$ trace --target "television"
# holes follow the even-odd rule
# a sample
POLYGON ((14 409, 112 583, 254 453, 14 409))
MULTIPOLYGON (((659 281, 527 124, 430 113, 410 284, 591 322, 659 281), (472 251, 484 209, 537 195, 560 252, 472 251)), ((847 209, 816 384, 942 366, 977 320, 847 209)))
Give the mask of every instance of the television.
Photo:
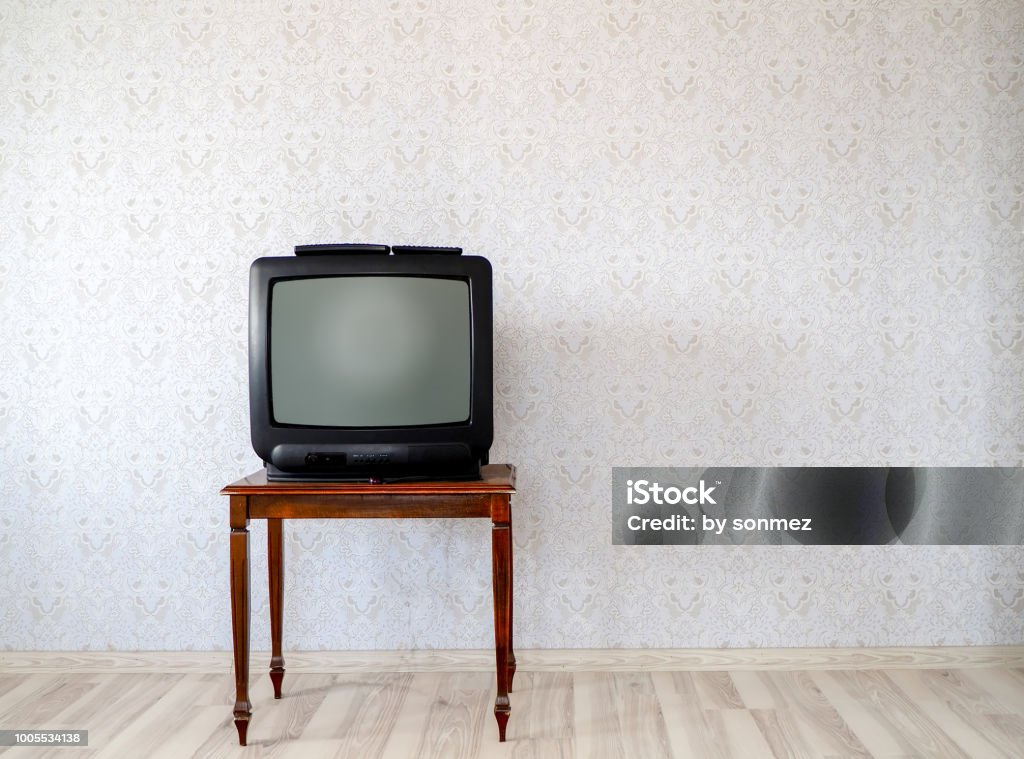
POLYGON ((258 258, 250 267, 249 378, 251 440, 255 451, 265 461, 269 480, 388 481, 411 479, 477 479, 493 441, 492 370, 492 267, 484 257, 459 255, 442 248, 394 256, 386 245, 346 250, 344 246, 308 246, 303 256, 258 258))

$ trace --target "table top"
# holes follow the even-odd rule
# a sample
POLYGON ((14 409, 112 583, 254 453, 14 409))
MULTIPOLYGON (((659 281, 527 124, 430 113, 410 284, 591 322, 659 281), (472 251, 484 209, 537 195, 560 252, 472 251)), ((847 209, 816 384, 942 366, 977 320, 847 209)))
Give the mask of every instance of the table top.
POLYGON ((226 486, 220 491, 220 495, 255 495, 259 494, 290 495, 384 494, 439 495, 456 493, 469 494, 515 494, 515 467, 508 464, 489 464, 481 467, 481 480, 475 480, 400 482, 373 484, 365 482, 314 482, 268 481, 266 470, 262 469, 226 486))

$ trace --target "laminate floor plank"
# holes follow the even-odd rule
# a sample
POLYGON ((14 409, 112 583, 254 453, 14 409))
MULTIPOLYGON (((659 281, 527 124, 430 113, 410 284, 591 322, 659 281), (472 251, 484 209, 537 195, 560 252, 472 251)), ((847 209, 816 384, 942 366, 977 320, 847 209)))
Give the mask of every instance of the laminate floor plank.
POLYGON ((493 676, 484 672, 461 672, 448 675, 442 679, 430 707, 419 755, 425 758, 448 759, 472 759, 478 755, 483 732, 480 715, 493 708, 493 699, 490 695, 493 676))
MULTIPOLYGON (((89 730, 89 746, 74 749, 77 757, 90 757, 98 755, 103 747, 145 715, 155 701, 168 689, 176 686, 184 676, 150 674, 137 676, 105 675, 65 675, 62 679, 77 680, 90 686, 84 691, 77 688, 55 693, 53 683, 37 692, 32 702, 25 705, 31 709, 32 717, 29 724, 4 719, 0 724, 21 728, 89 730), (59 705, 64 706, 57 714, 51 713, 59 705), (68 695, 79 696, 68 702, 68 695), (53 695, 59 696, 51 701, 53 695)), ((40 754, 51 754, 56 751, 65 751, 54 755, 67 756, 66 749, 55 747, 40 754)), ((18 748, 19 752, 37 750, 18 748)))
POLYGON ((775 699, 768 684, 762 677, 763 672, 742 670, 729 672, 730 678, 743 706, 750 710, 770 710, 775 708, 775 699))
MULTIPOLYGON (((752 757, 773 757, 773 751, 750 711, 745 709, 721 709, 710 713, 721 723, 715 727, 725 743, 727 756, 739 758, 752 757)), ((694 754, 676 754, 678 759, 690 756, 697 756, 694 754)))
POLYGON ((109 675, 95 675, 91 677, 109 679, 114 687, 96 693, 96 697, 103 700, 85 702, 77 706, 74 715, 68 718, 79 729, 87 729, 89 733, 89 747, 77 753, 84 757, 94 757, 146 715, 151 708, 177 681, 174 675, 148 673, 144 674, 109 675))
POLYGON ((1024 756, 1024 717, 1017 715, 996 714, 984 717, 984 724, 980 729, 991 729, 999 734, 998 742, 1000 746, 1007 746, 1009 756, 1024 756))
POLYGON ((692 673, 682 672, 678 674, 689 676, 692 680, 694 696, 703 709, 744 709, 744 704, 734 682, 727 671, 705 671, 692 673))
POLYGON ((870 690, 862 686, 849 673, 830 671, 811 672, 811 677, 850 728, 855 733, 872 756, 891 757, 914 754, 912 741, 907 739, 906 731, 892 721, 888 712, 881 708, 873 698, 870 690))
POLYGON ((959 676, 971 682, 976 687, 984 691, 991 696, 1000 707, 1006 710, 1000 713, 1012 713, 1024 716, 1024 680, 1015 677, 1012 672, 1006 670, 994 668, 983 668, 981 669, 964 669, 958 671, 959 676))
POLYGON ((12 679, 13 684, 9 690, 0 691, 0 720, 5 725, 12 724, 8 717, 10 711, 19 707, 28 701, 33 701, 38 693, 47 688, 51 687, 60 678, 60 674, 37 673, 24 675, 19 679, 12 679))
MULTIPOLYGON (((96 756, 105 759, 115 759, 132 755, 147 756, 154 751, 181 726, 178 721, 197 699, 202 698, 205 685, 200 679, 189 675, 178 675, 176 681, 168 687, 161 688, 159 681, 152 682, 152 687, 144 695, 149 705, 130 725, 112 737, 110 741, 100 746, 96 756)), ((94 743, 90 732, 90 744, 94 743)))
POLYGON ((742 695, 728 671, 709 671, 695 672, 675 671, 671 672, 653 672, 651 676, 661 704, 672 753, 674 757, 699 757, 771 756, 771 749, 753 716, 746 707, 742 695))
POLYGON ((591 757, 595 759, 624 759, 626 754, 619 735, 615 683, 610 673, 578 672, 573 676, 573 706, 575 718, 576 757, 591 757))
POLYGON ((3 719, 5 724, 17 725, 18 729, 28 726, 37 727, 47 726, 64 727, 58 723, 61 715, 83 701, 89 700, 93 691, 101 686, 90 678, 71 676, 61 676, 47 687, 35 694, 33 699, 24 701, 16 707, 10 709, 3 719))
POLYGON ((435 672, 415 673, 410 684, 403 710, 398 716, 385 744, 383 752, 383 757, 420 757, 423 742, 427 729, 432 706, 442 682, 448 675, 435 672))
POLYGON ((958 714, 967 721, 973 716, 991 714, 1011 714, 1017 712, 1010 704, 992 696, 986 689, 980 686, 965 673, 957 670, 924 670, 920 672, 921 677, 936 696, 946 700, 958 714))
POLYGON ((618 727, 622 744, 630 748, 625 752, 631 756, 640 755, 654 759, 661 756, 670 759, 672 755, 666 730, 664 713, 651 679, 651 673, 612 673, 616 686, 617 701, 615 702, 618 727))
POLYGON ((754 699, 759 707, 753 710, 755 719, 776 755, 792 750, 798 756, 812 757, 841 756, 871 757, 869 753, 841 716, 806 672, 794 671, 766 671, 756 673, 761 684, 754 699))
POLYGON ((576 718, 577 756, 597 758, 642 756, 651 759, 672 756, 664 717, 650 673, 609 672, 603 673, 580 672, 574 676, 574 711, 576 718))
POLYGON ((293 678, 293 689, 284 692, 282 699, 276 701, 269 692, 264 702, 265 706, 257 712, 254 706, 254 716, 248 732, 247 741, 262 748, 261 756, 270 759, 277 757, 290 748, 294 740, 302 736, 307 725, 333 687, 336 675, 304 673, 293 678))
MULTIPOLYGON (((566 672, 518 672, 515 679, 515 691, 510 696, 513 703, 513 714, 509 721, 506 734, 508 742, 520 742, 524 745, 536 744, 539 758, 549 756, 556 746, 563 745, 572 747, 574 729, 573 674, 566 672), (541 743, 549 753, 539 753, 541 743)), ((490 731, 497 735, 497 725, 491 709, 486 716, 490 723, 485 725, 484 737, 488 737, 490 731)), ((524 758, 534 755, 523 749, 515 756, 524 758)))
POLYGON ((337 755, 359 757, 369 759, 382 756, 391 731, 401 713, 412 683, 413 675, 409 673, 386 673, 375 675, 361 675, 339 676, 334 688, 342 688, 350 694, 348 708, 343 714, 336 713, 338 725, 331 736, 341 739, 341 746, 337 755))
POLYGON ((358 755, 353 755, 345 753, 343 741, 338 739, 320 740, 307 740, 296 741, 289 745, 283 747, 280 756, 284 759, 335 759, 335 757, 353 757, 359 759, 358 755))
POLYGON ((921 670, 893 670, 886 674, 907 696, 909 701, 913 704, 915 712, 922 714, 936 724, 960 749, 963 755, 976 759, 986 759, 990 757, 1001 757, 1005 755, 992 739, 979 731, 973 723, 974 719, 960 715, 951 697, 939 688, 931 677, 932 672, 921 670))
POLYGON ((933 719, 892 677, 897 671, 877 671, 867 670, 837 673, 835 677, 857 703, 870 710, 890 734, 896 736, 904 750, 926 757, 938 759, 966 757, 964 749, 950 737, 939 720, 933 719))
MULTIPOLYGON (((211 735, 221 732, 220 727, 227 721, 224 705, 196 705, 187 707, 183 713, 175 717, 172 722, 173 729, 164 732, 163 737, 146 759, 178 759, 201 755, 199 750, 211 735)), ((229 723, 234 728, 233 720, 229 723)))
POLYGON ((823 733, 828 736, 830 743, 824 750, 824 756, 859 757, 871 757, 870 753, 842 717, 817 686, 808 672, 784 673, 796 686, 802 696, 798 701, 806 721, 816 733, 823 733))
POLYGON ((2 705, 5 700, 5 696, 24 684, 30 675, 26 673, 6 673, 0 672, 0 712, 2 712, 4 707, 2 705))
POLYGON ((1020 715, 1006 703, 994 697, 958 670, 923 670, 919 674, 936 698, 943 702, 979 737, 1007 756, 1017 756, 1023 753, 1019 739, 1013 733, 1014 717, 1020 720, 1020 715), (1002 721, 992 720, 997 716, 1006 716, 1010 718, 1002 721), (1004 730, 1004 726, 1011 729, 1009 733, 1004 730))
MULTIPOLYGON (((16 730, 30 725, 18 722, 33 713, 48 708, 44 704, 51 694, 57 693, 66 682, 65 676, 58 674, 43 674, 30 676, 14 686, 9 692, 0 694, 0 719, 4 725, 13 725, 16 730)), ((80 679, 85 680, 84 676, 80 679)))
POLYGON ((697 699, 696 688, 689 672, 652 672, 651 679, 661 707, 668 745, 673 757, 705 757, 709 759, 728 759, 728 748, 724 742, 721 732, 724 728, 724 724, 704 710, 697 699))

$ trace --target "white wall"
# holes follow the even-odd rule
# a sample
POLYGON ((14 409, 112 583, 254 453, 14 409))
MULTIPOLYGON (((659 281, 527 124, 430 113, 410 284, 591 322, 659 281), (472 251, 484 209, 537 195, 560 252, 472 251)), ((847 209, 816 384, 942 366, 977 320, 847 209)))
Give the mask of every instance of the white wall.
MULTIPOLYGON (((521 647, 978 644, 1024 642, 1024 551, 1019 548, 639 548, 610 546, 611 465, 1019 465, 1024 457, 1024 80, 1024 13, 1019 2, 542 2, 513 0, 400 3, 16 2, 0 7, 0 646, 15 649, 209 649, 229 646, 226 502, 216 490, 258 465, 248 441, 245 326, 248 264, 260 255, 287 255, 295 243, 354 241, 461 245, 492 260, 496 274, 496 438, 492 460, 518 463, 521 489, 515 504, 518 640, 521 647)), ((307 523, 288 530, 287 644, 303 648, 484 647, 490 641, 489 532, 485 523, 307 523)), ((264 562, 255 561, 255 647, 266 647, 264 562)))

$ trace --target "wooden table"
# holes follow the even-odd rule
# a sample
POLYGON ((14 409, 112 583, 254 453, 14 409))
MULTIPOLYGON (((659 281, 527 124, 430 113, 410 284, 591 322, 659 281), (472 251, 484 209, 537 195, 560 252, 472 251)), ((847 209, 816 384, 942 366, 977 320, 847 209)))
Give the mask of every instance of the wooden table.
POLYGON ((492 523, 492 568, 497 687, 494 713, 498 724, 499 740, 504 741, 510 710, 509 696, 516 667, 513 645, 513 550, 511 523, 511 497, 515 492, 515 468, 510 465, 484 465, 481 480, 413 482, 382 484, 325 482, 269 482, 263 469, 221 489, 221 494, 230 496, 230 579, 236 699, 233 712, 240 745, 244 746, 252 709, 248 694, 250 609, 249 519, 267 519, 268 531, 269 581, 272 650, 270 673, 276 699, 280 698, 285 667, 282 654, 284 569, 283 521, 287 519, 362 518, 490 518, 492 523))

